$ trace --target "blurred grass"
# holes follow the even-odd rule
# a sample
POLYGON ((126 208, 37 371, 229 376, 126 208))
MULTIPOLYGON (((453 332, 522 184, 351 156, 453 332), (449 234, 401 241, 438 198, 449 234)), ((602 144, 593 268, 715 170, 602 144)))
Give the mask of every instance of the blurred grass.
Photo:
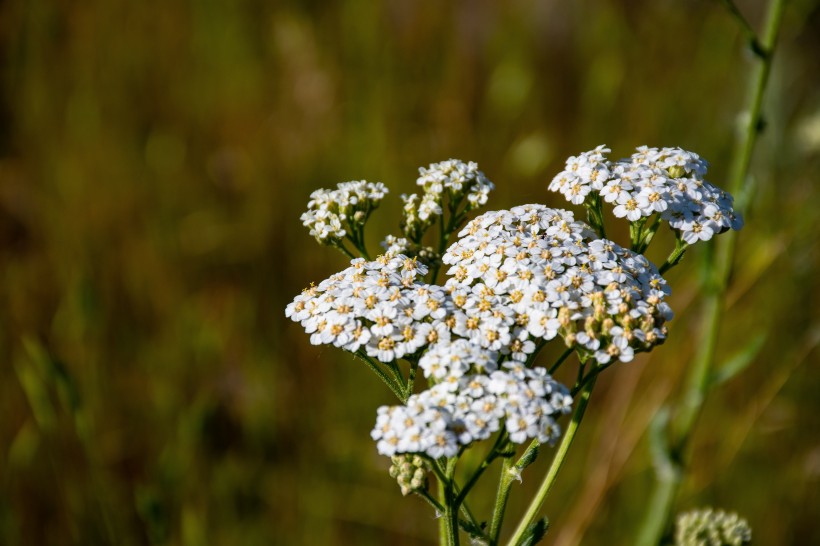
MULTIPOLYGON (((509 3, 234 1, 68 3, 20 0, 0 4, 0 483, 0 544, 431 544, 436 527, 425 505, 399 495, 368 437, 377 405, 390 402, 390 394, 363 366, 335 350, 312 348, 298 326, 285 321, 283 307, 301 288, 343 267, 342 257, 317 248, 297 220, 311 190, 351 179, 383 180, 393 191, 372 221, 379 236, 395 229, 399 193, 411 191, 417 166, 452 157, 475 160, 496 184, 492 209, 535 201, 563 207, 545 186, 567 156, 606 142, 619 158, 639 144, 683 146, 711 160, 710 181, 722 184, 750 61, 737 28, 716 1, 509 3)), ((815 1, 797 0, 789 5, 765 112, 767 125, 752 165, 756 187, 740 240, 739 265, 720 348, 724 361, 765 333, 767 340, 749 369, 714 392, 696 436, 693 467, 680 508, 713 503, 746 515, 760 544, 820 543, 820 438, 818 352, 820 268, 815 211, 820 207, 820 9, 815 1)), ((652 476, 642 431, 659 404, 674 392, 693 349, 688 341, 698 314, 697 276, 700 249, 670 274, 677 316, 667 346, 603 377, 569 464, 548 504, 553 544, 629 544, 652 476)), ((513 491, 510 514, 515 514, 550 457, 544 455, 513 491)), ((754 25, 760 19, 763 2, 739 2, 754 25)))

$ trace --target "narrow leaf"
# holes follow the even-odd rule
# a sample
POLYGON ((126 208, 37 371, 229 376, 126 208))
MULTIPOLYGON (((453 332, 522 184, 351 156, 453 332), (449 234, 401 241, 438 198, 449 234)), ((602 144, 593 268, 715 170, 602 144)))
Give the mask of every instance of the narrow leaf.
POLYGON ((517 546, 532 546, 541 541, 547 533, 549 526, 549 519, 545 517, 536 521, 527 528, 520 541, 518 542, 517 546))
POLYGON ((767 338, 766 334, 759 333, 752 336, 751 341, 744 347, 713 372, 710 385, 713 388, 722 384, 731 379, 740 373, 752 363, 764 345, 767 338))

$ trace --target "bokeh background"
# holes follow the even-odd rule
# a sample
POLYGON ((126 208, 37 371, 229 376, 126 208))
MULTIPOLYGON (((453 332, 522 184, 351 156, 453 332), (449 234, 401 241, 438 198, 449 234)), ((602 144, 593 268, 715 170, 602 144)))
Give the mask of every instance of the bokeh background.
MULTIPOLYGON (((620 158, 639 145, 683 146, 711 161, 710 181, 724 186, 736 130, 743 119, 746 82, 754 63, 737 26, 718 1, 369 1, 193 0, 186 2, 13 0, 0 3, 1 94, 0 99, 0 543, 9 545, 94 544, 253 545, 432 545, 437 526, 426 504, 401 496, 368 436, 378 404, 391 403, 391 393, 359 362, 333 349, 312 347, 301 329, 284 318, 284 307, 303 287, 344 267, 342 255, 317 246, 297 220, 312 190, 352 179, 384 180, 392 191, 372 221, 370 246, 397 227, 400 193, 413 191, 417 167, 452 157, 475 161, 497 186, 490 208, 534 202, 566 206, 545 187, 568 156, 606 142, 620 158)), ((753 187, 719 346, 719 361, 763 342, 750 367, 711 394, 694 440, 692 469, 677 506, 716 505, 747 516, 759 544, 820 544, 820 311, 820 189, 820 7, 812 0, 789 1, 765 107, 766 127, 753 158, 753 187)), ((546 544, 630 544, 653 480, 645 439, 646 425, 664 401, 676 395, 692 354, 699 316, 698 265, 705 248, 697 248, 670 275, 676 314, 668 344, 604 375, 570 460, 546 507, 554 525, 546 544)), ((549 460, 545 454, 512 492, 510 527, 549 460)), ((743 0, 738 5, 754 26, 760 26, 766 2, 743 0)))

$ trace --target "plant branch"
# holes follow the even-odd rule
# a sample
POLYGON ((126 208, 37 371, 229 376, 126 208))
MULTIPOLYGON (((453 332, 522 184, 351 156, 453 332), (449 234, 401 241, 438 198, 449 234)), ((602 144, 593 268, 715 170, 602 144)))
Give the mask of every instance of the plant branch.
POLYGON ((597 378, 597 373, 592 378, 584 387, 570 422, 549 469, 543 481, 508 544, 512 546, 517 545, 530 525, 536 521, 539 512, 565 460, 570 447, 573 442, 584 415, 597 378))
MULTIPOLYGON (((656 546, 668 526, 685 467, 684 454, 710 388, 709 378, 714 364, 716 346, 725 305, 725 295, 731 273, 736 243, 736 232, 730 231, 721 237, 714 252, 706 253, 705 269, 710 272, 703 286, 707 292, 701 329, 696 344, 698 350, 686 381, 686 390, 672 420, 666 428, 666 435, 656 433, 656 438, 663 438, 662 449, 653 449, 657 479, 636 544, 640 546, 656 546)), ((760 61, 749 82, 749 117, 745 129, 736 142, 734 160, 727 190, 734 195, 739 195, 746 185, 753 149, 762 127, 761 118, 762 103, 771 69, 772 58, 785 6, 785 0, 771 0, 767 14, 762 44, 758 44, 763 54, 757 55, 760 61)), ((753 43, 758 43, 754 33, 731 1, 725 0, 724 3, 750 35, 754 38, 753 43)))
POLYGON ((391 390, 402 403, 406 402, 407 398, 401 385, 398 384, 377 364, 373 360, 360 350, 360 351, 352 354, 365 362, 370 368, 391 390))
POLYGON ((548 373, 552 376, 555 372, 572 353, 574 349, 572 348, 568 348, 562 354, 553 365, 549 368, 548 373))

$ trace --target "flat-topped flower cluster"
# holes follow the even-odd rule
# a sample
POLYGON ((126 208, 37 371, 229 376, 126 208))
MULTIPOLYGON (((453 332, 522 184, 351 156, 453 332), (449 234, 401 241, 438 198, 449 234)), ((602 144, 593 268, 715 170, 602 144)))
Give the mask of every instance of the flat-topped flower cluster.
MULTIPOLYGON (((372 434, 382 455, 423 453, 433 458, 454 456, 461 448, 503 429, 513 443, 533 439, 550 443, 560 433, 555 419, 570 407, 569 391, 532 362, 541 347, 557 337, 583 361, 593 361, 598 368, 620 361, 625 362, 663 342, 672 312, 665 300, 671 291, 657 269, 646 257, 601 236, 603 229, 576 220, 571 212, 535 204, 486 213, 467 223, 445 250, 445 241, 466 219, 466 212, 484 204, 493 185, 474 164, 450 160, 419 169, 422 194, 403 195, 402 237, 390 236, 382 243, 388 251, 374 260, 352 259, 348 268, 305 290, 286 308, 286 315, 303 326, 313 344, 333 345, 388 367, 399 379, 399 359, 421 368, 430 388, 414 395, 411 383, 402 388, 404 405, 381 407, 372 434), (423 247, 422 236, 439 219, 442 224, 441 248, 423 247), (433 263, 446 265, 447 280, 441 286, 425 280, 433 263), (445 230, 445 211, 451 215, 445 230)), ((603 146, 569 159, 565 170, 549 184, 575 204, 586 203, 600 215, 600 201, 589 202, 590 195, 615 204, 615 215, 637 222, 657 214, 653 230, 663 218, 688 244, 742 224, 729 195, 703 180, 707 165, 698 155, 675 148, 641 148, 629 159, 612 163, 606 158, 609 148, 603 146)), ((334 191, 315 191, 303 220, 317 239, 329 244, 347 236, 358 250, 364 250, 363 223, 388 190, 381 183, 359 182, 343 183, 334 191)), ((632 247, 642 249, 651 238, 644 233, 632 247)))
POLYGON ((598 239, 587 225, 574 219, 573 214, 536 204, 480 215, 460 232, 461 239, 449 247, 443 257, 452 277, 442 286, 422 282, 428 270, 421 262, 400 254, 386 254, 370 262, 355 258, 347 269, 305 290, 287 307, 286 316, 301 323, 313 344, 330 344, 386 363, 415 358, 433 387, 409 399, 405 405, 382 409, 373 435, 382 454, 425 453, 433 457, 450 456, 462 446, 488 437, 503 425, 514 443, 536 438, 546 443, 555 439, 559 429, 554 416, 568 410, 570 403, 566 388, 554 382, 543 368, 524 366, 539 345, 560 335, 566 344, 601 363, 631 360, 636 351, 648 350, 665 339, 665 324, 672 312, 663 300, 669 291, 664 280, 645 258, 604 239, 598 239))
POLYGON ((613 359, 629 362, 636 351, 648 350, 666 338, 664 323, 672 317, 671 309, 663 300, 669 293, 668 286, 655 267, 644 257, 596 235, 585 223, 574 220, 572 213, 539 205, 525 205, 507 211, 489 212, 473 220, 458 234, 462 237, 444 253, 443 262, 451 266, 447 273, 453 277, 445 284, 456 302, 464 301, 460 307, 464 316, 458 320, 456 333, 484 347, 512 351, 512 358, 523 360, 536 348, 533 340, 550 340, 560 334, 567 346, 588 353, 603 365, 613 359))
POLYGON ((400 453, 423 453, 433 458, 455 456, 461 447, 488 438, 504 426, 512 442, 521 443, 533 439, 549 444, 559 437, 560 429, 554 418, 569 411, 572 401, 566 388, 552 379, 543 367, 528 368, 512 360, 504 361, 499 369, 498 354, 476 346, 463 338, 455 341, 437 343, 421 358, 420 365, 427 377, 437 382, 429 389, 410 397, 405 405, 379 407, 376 425, 370 435, 376 441, 379 453, 390 456, 400 453))
POLYGON ((386 363, 414 354, 422 347, 440 340, 449 340, 450 330, 446 318, 452 315, 452 304, 444 288, 416 281, 427 273, 427 267, 416 260, 403 255, 385 254, 370 263, 361 258, 352 260, 349 268, 307 289, 286 307, 286 315, 301 324, 311 336, 311 343, 333 345, 354 353, 361 350, 368 356, 386 363))
POLYGON ((605 155, 612 150, 603 145, 592 150, 567 159, 565 170, 556 175, 550 184, 549 189, 560 193, 573 204, 582 204, 592 195, 597 195, 614 206, 613 213, 616 217, 625 218, 632 222, 657 214, 688 244, 708 240, 715 234, 742 227, 742 217, 733 210, 733 197, 705 180, 708 164, 695 153, 676 148, 659 148, 639 147, 630 158, 611 162, 605 155))

